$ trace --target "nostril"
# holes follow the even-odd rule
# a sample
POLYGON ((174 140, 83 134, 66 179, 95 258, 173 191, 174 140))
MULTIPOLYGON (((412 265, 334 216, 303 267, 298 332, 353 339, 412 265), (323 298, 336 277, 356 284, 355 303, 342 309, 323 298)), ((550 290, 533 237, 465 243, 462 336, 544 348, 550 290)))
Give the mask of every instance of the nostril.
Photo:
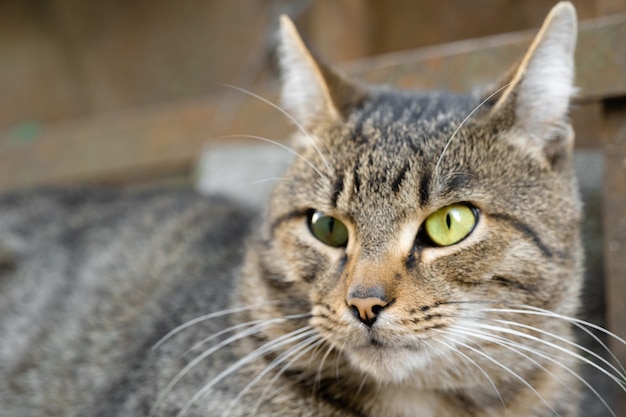
POLYGON ((382 305, 373 305, 371 308, 372 313, 375 317, 376 316, 382 311, 383 307, 382 305))
POLYGON ((360 312, 357 306, 353 305, 349 305, 349 307, 351 310, 351 311, 355 318, 360 319, 360 312))

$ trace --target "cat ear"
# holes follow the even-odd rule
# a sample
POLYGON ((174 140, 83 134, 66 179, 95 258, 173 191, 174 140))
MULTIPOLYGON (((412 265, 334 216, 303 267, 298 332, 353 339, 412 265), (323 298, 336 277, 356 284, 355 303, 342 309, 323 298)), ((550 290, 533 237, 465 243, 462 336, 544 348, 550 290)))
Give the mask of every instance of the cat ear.
POLYGON ((566 146, 570 147, 573 140, 573 134, 567 118, 570 99, 576 91, 573 86, 574 72, 574 54, 577 32, 576 11, 570 2, 561 2, 552 9, 521 63, 510 79, 510 81, 491 113, 504 115, 509 118, 517 134, 510 136, 515 141, 524 141, 519 145, 543 150, 549 160, 553 159, 554 153, 566 146))
POLYGON ((323 64, 316 61, 305 45, 298 33, 292 21, 283 14, 280 18, 279 43, 279 61, 283 80, 282 93, 282 103, 289 113, 306 128, 310 128, 315 124, 320 122, 341 120, 347 113, 347 111, 363 97, 363 91, 357 86, 347 81, 342 75, 323 64))

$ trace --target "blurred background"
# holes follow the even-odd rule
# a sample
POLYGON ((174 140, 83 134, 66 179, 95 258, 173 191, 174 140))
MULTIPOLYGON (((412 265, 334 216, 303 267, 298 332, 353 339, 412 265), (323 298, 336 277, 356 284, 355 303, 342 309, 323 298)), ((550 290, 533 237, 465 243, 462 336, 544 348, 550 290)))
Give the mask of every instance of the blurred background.
MULTIPOLYGON (((254 89, 276 79, 273 61, 274 30, 278 15, 285 13, 293 17, 305 38, 324 57, 332 62, 343 62, 368 56, 538 27, 555 0, 495 0, 477 1, 449 0, 438 2, 423 0, 186 0, 175 2, 164 0, 0 0, 0 129, 11 130, 30 122, 41 127, 110 112, 130 110, 145 106, 197 98, 219 101, 222 92, 217 83, 228 83, 254 89)), ((575 0, 580 19, 590 19, 625 11, 619 1, 575 0)))
MULTIPOLYGON (((285 165, 247 139, 230 135, 255 134, 286 142, 291 126, 279 112, 255 98, 224 85, 234 85, 276 101, 279 84, 274 52, 277 17, 283 13, 292 17, 312 50, 349 73, 373 82, 390 83, 403 88, 442 88, 463 91, 494 81, 520 59, 555 0, 389 0, 107 0, 0 0, 0 191, 40 185, 110 184, 125 186, 197 183, 209 191, 219 190, 241 198, 242 192, 233 192, 235 182, 248 183, 275 175, 261 170, 285 165), (239 178, 242 165, 253 168, 252 177, 239 178)), ((586 203, 585 241, 587 248, 588 281, 584 317, 607 326, 617 334, 626 335, 626 0, 575 0, 581 27, 576 58, 579 93, 572 114, 577 136, 577 162, 586 203)), ((626 413, 626 395, 616 393, 616 410, 626 413)), ((626 363, 626 346, 614 344, 615 353, 626 363)))
MULTIPOLYGON (((422 51, 421 55, 395 58, 376 74, 375 80, 409 87, 465 89, 492 80, 519 58, 532 34, 508 48, 464 62, 444 61, 444 57, 489 49, 495 44, 512 42, 498 37, 454 44, 450 42, 538 28, 555 0, 497 0, 467 1, 391 0, 186 0, 174 2, 167 0, 0 0, 0 189, 43 183, 93 182, 126 183, 187 174, 205 141, 215 135, 235 132, 265 134, 280 140, 290 128, 274 113, 245 95, 220 85, 231 84, 274 98, 277 78, 274 56, 276 19, 282 12, 293 17, 304 37, 322 57, 333 63, 343 63, 397 51, 422 51), (430 59, 431 74, 421 75, 419 62, 430 59), (417 69, 407 72, 406 61, 417 69)), ((626 12, 626 0, 576 0, 577 11, 581 20, 598 19, 626 12)), ((381 60, 357 66, 355 72, 365 75, 380 66, 381 60)))

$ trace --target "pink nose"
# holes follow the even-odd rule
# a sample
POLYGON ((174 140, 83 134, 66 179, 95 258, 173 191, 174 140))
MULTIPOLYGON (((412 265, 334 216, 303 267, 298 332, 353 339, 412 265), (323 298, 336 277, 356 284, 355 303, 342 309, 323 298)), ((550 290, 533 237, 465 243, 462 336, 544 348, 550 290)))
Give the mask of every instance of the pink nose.
POLYGON ((370 327, 374 324, 378 315, 382 309, 386 307, 389 303, 377 297, 368 297, 364 298, 356 297, 352 297, 347 300, 347 304, 351 307, 355 315, 361 322, 370 327))

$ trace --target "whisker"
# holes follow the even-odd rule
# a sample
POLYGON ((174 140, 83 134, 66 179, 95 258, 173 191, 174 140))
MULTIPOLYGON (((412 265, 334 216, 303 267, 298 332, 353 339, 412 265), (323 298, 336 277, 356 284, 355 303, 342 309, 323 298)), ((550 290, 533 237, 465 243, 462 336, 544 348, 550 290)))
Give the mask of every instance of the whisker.
POLYGON ((228 333, 238 329, 264 323, 266 324, 283 323, 284 321, 311 317, 309 313, 304 313, 302 314, 290 315, 269 319, 265 319, 253 320, 248 322, 242 323, 229 327, 211 335, 204 339, 198 342, 184 352, 181 356, 185 355, 191 351, 195 350, 203 345, 216 338, 226 333, 228 333))
POLYGON ((255 326, 262 323, 265 323, 269 320, 265 319, 261 319, 259 320, 255 320, 234 325, 215 333, 196 343, 178 357, 182 357, 193 351, 197 349, 203 345, 225 334, 238 330, 242 328, 255 326))
POLYGON ((185 375, 199 363, 220 349, 236 341, 260 332, 270 326, 282 322, 272 318, 268 323, 260 323, 247 330, 238 333, 211 347, 195 358, 182 369, 175 376, 166 386, 161 392, 157 398, 150 414, 159 406, 174 387, 185 375))
MULTIPOLYGON (((464 331, 460 329, 449 329, 450 332, 454 332, 460 335, 470 336, 479 338, 506 348, 523 357, 541 369, 563 385, 567 386, 563 381, 546 368, 541 364, 513 347, 514 346, 523 346, 523 345, 507 339, 503 337, 496 336, 490 333, 486 332, 477 331, 473 328, 472 331, 464 331)), ((536 354, 540 354, 538 349, 527 347, 523 349, 536 354)), ((559 365, 564 366, 560 362, 559 365)), ((566 369, 570 368, 565 367, 566 369)))
MULTIPOLYGON (((433 347, 431 343, 430 344, 427 340, 423 340, 422 343, 423 343, 430 349, 436 352, 439 357, 445 357, 439 352, 437 352, 437 349, 433 347)), ((434 371, 433 362, 435 361, 429 361, 429 367, 431 378, 434 378, 434 371)))
POLYGON ((360 383, 355 395, 358 398, 360 395, 364 387, 366 381, 366 377, 367 376, 363 375, 360 383))
MULTIPOLYGON (((530 329, 557 339, 569 344, 589 354, 612 369, 619 376, 626 381, 626 372, 623 366, 611 350, 596 336, 591 333, 586 327, 589 327, 602 332, 612 337, 617 341, 626 344, 626 342, 618 336, 611 332, 595 324, 582 320, 554 313, 547 310, 531 307, 533 306, 522 306, 534 310, 532 311, 520 309, 487 308, 471 310, 466 311, 497 312, 536 315, 546 317, 561 319, 570 323, 591 335, 609 354, 620 368, 619 370, 611 363, 596 353, 581 345, 556 335, 535 327, 522 324, 517 322, 503 321, 508 324, 530 329)), ((480 318, 474 317, 475 320, 493 320, 497 321, 496 319, 480 318)))
MULTIPOLYGON (((472 332, 462 332, 463 334, 477 337, 495 343, 508 349, 526 358, 540 367, 562 384, 568 386, 542 366, 535 361, 516 349, 520 349, 525 350, 549 361, 560 367, 569 373, 586 386, 607 409, 613 417, 617 417, 612 409, 605 400, 590 383, 579 374, 557 360, 553 356, 541 351, 510 340, 487 333, 473 330, 472 332)), ((461 329, 449 329, 455 332, 459 331, 461 329)))
MULTIPOLYGON (((490 330, 514 335, 540 343, 562 352, 595 368, 618 384, 622 389, 626 391, 625 382, 620 380, 619 378, 600 366, 594 362, 577 353, 545 340, 519 331, 502 327, 476 323, 472 323, 477 327, 486 330, 490 330)), ((579 347, 579 345, 571 341, 572 346, 579 347)), ((614 371, 615 369, 611 364, 610 366, 614 371)), ((618 375, 623 378, 623 377, 618 371, 618 375)))
POLYGON ((488 360, 504 370, 510 374, 517 379, 533 392, 555 415, 560 416, 560 415, 547 401, 531 384, 518 374, 505 365, 498 361, 494 359, 485 353, 465 343, 455 340, 455 343, 484 357, 488 360))
POLYGON ((237 313, 268 305, 276 304, 278 302, 270 302, 257 305, 247 306, 237 306, 216 312, 203 315, 190 320, 178 326, 169 332, 153 345, 152 350, 156 350, 168 340, 179 332, 200 322, 223 316, 237 313))
MULTIPOLYGON (((442 350, 425 340, 419 341, 424 344, 430 351, 434 352, 434 356, 439 358, 442 360, 446 361, 448 365, 458 367, 458 363, 453 360, 448 354, 442 350)), ((434 370, 432 363, 435 361, 431 361, 430 370, 431 376, 436 373, 434 370)), ((438 340, 433 340, 434 343, 438 340)))
POLYGON ((327 176, 322 173, 314 164, 302 155, 290 147, 283 144, 277 141, 271 139, 256 135, 246 134, 233 134, 229 135, 219 136, 223 139, 236 138, 243 138, 254 139, 270 143, 280 147, 291 153, 302 160, 306 163, 323 179, 327 179, 327 176))
POLYGON ((293 181, 293 178, 281 177, 277 177, 273 178, 267 178, 259 180, 254 181, 249 184, 251 185, 257 185, 263 183, 277 181, 293 181))
POLYGON ((332 172, 332 168, 320 150, 315 140, 307 129, 300 123, 291 114, 281 107, 265 98, 258 95, 248 90, 235 86, 227 84, 220 84, 225 87, 230 88, 255 98, 270 106, 281 113, 286 117, 305 135, 320 157, 329 172, 332 172))
MULTIPOLYGON (((562 315, 542 309, 537 311, 533 311, 510 309, 494 309, 495 311, 499 311, 515 313, 519 313, 532 314, 549 317, 558 318, 592 328, 596 330, 600 331, 613 338, 617 341, 621 343, 626 345, 626 340, 604 328, 600 326, 590 322, 562 315)), ((530 308, 533 306, 522 306, 526 308, 530 308)), ((485 309, 486 312, 490 309, 485 309)))
POLYGON ((448 140, 441 153, 437 161, 435 168, 435 175, 439 174, 438 173, 439 167, 443 157, 449 146, 456 135, 460 130, 476 111, 478 111, 481 107, 495 96, 508 87, 510 83, 508 83, 503 86, 491 94, 476 106, 461 122, 454 131, 448 140))
POLYGON ((334 346, 330 344, 329 344, 328 348, 326 352, 323 356, 318 367, 315 380, 315 387, 319 387, 321 384, 321 375, 323 368, 325 362, 327 358, 331 353, 334 348, 334 346))
POLYGON ((615 366, 605 359, 596 353, 589 349, 579 344, 567 339, 552 333, 546 331, 536 327, 527 325, 520 323, 505 320, 495 319, 487 319, 494 322, 525 328, 554 338, 558 340, 568 344, 592 356, 608 366, 608 367, 614 371, 621 377, 622 377, 626 383, 626 375, 622 374, 615 366))
MULTIPOLYGON (((257 410, 265 398, 276 382, 285 371, 291 367, 294 363, 311 350, 317 348, 325 342, 317 333, 311 337, 300 343, 289 351, 285 352, 281 356, 286 355, 279 362, 278 358, 270 364, 271 368, 263 370, 261 377, 274 368, 290 356, 299 350, 304 349, 299 353, 281 368, 272 378, 264 389, 256 402, 251 414, 255 415, 257 410)), ((254 382, 255 384, 258 380, 254 382)))
MULTIPOLYGON (((439 343, 442 344, 452 351, 460 355, 472 364, 485 376, 496 393, 502 405, 505 410, 507 409, 506 405, 499 391, 494 382, 491 378, 486 372, 478 363, 462 352, 458 349, 440 340, 435 340, 439 343)), ((455 341, 449 337, 443 336, 447 339, 453 342, 455 341)))
POLYGON ((455 171, 453 172, 447 173, 445 177, 441 180, 445 181, 455 176, 464 176, 471 177, 475 179, 478 179, 478 175, 467 172, 461 171, 455 171))
MULTIPOLYGON (((620 361, 605 343, 589 329, 592 329, 602 333, 616 341, 622 344, 626 344, 625 340, 616 334, 596 324, 580 319, 559 314, 552 311, 529 305, 510 304, 512 308, 495 308, 467 309, 464 311, 497 312, 534 315, 564 320, 568 322, 574 326, 587 334, 606 351, 621 370, 621 375, 626 375, 626 370, 620 361)), ((480 305, 491 304, 509 304, 505 301, 454 301, 447 304, 476 304, 480 305)))
POLYGON ((311 336, 318 332, 309 326, 304 327, 286 334, 267 343, 256 349, 233 364, 219 374, 201 388, 183 407, 176 415, 176 417, 181 417, 186 414, 189 409, 202 397, 208 393, 213 387, 223 379, 240 368, 269 353, 287 344, 292 343, 302 338, 311 336))
MULTIPOLYGON (((314 335, 297 344, 293 347, 282 353, 265 367, 262 371, 258 373, 256 377, 251 380, 238 394, 233 400, 229 408, 232 408, 247 392, 267 374, 297 352, 314 341, 319 339, 319 335, 314 335)), ((254 414, 254 412, 250 414, 254 414)))
MULTIPOLYGON (((335 360, 335 377, 338 381, 340 379, 339 374, 339 364, 340 356, 341 355, 337 354, 335 360)), ((343 352, 345 349, 346 344, 347 346, 347 340, 344 340, 344 341, 340 350, 339 348, 339 352, 343 352)))
POLYGON ((588 327, 601 332, 614 339, 622 344, 626 344, 626 340, 596 324, 583 320, 561 315, 541 308, 528 305, 521 305, 521 307, 535 311, 544 313, 569 322, 593 338, 611 357, 620 368, 623 374, 626 374, 626 370, 619 360, 606 344, 588 329, 588 327))

